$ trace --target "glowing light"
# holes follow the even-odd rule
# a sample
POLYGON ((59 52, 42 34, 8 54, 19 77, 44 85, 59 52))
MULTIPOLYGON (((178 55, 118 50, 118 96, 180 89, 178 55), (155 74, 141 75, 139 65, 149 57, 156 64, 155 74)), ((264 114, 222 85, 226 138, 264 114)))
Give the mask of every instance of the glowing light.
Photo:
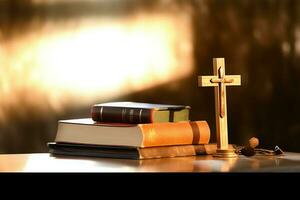
MULTIPOLYGON (((190 19, 188 13, 176 14, 165 13, 147 14, 136 14, 126 18, 89 18, 79 19, 74 22, 58 22, 46 21, 44 25, 32 30, 13 40, 0 42, 0 51, 1 79, 0 90, 2 101, 0 108, 0 119, 7 105, 11 106, 26 101, 30 104, 37 104, 37 99, 47 102, 52 109, 59 110, 67 103, 87 104, 96 99, 109 98, 162 84, 188 75, 191 71, 193 66, 192 37, 190 19)), ((41 103, 44 107, 45 102, 41 103)))

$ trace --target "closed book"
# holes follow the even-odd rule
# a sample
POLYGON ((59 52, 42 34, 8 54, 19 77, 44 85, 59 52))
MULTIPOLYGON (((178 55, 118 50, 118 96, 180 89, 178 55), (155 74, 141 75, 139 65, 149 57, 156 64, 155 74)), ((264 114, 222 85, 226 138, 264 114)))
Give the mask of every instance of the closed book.
POLYGON ((118 146, 148 147, 157 146, 182 145, 189 144, 205 144, 209 143, 210 135, 210 129, 206 121, 198 121, 172 122, 141 124, 129 124, 103 123, 95 122, 90 118, 83 118, 81 119, 62 120, 58 121, 58 127, 55 142, 77 143, 82 144, 107 145, 118 146))
POLYGON ((217 144, 209 144, 187 145, 164 146, 156 147, 146 147, 148 148, 130 147, 113 146, 93 145, 77 144, 69 143, 53 143, 48 143, 49 152, 54 155, 79 156, 81 156, 111 158, 135 159, 137 160, 146 159, 161 158, 180 157, 185 156, 206 155, 213 154, 216 152, 217 144))
POLYGON ((178 105, 154 104, 147 103, 129 102, 110 102, 108 103, 96 104, 91 107, 91 116, 94 121, 101 122, 105 122, 128 123, 139 124, 143 123, 166 122, 189 121, 190 106, 178 105))

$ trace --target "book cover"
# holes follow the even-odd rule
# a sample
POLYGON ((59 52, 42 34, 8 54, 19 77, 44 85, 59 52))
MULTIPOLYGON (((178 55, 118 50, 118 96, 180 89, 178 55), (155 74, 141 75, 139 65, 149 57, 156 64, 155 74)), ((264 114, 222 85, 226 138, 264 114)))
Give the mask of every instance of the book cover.
POLYGON ((184 145, 168 146, 143 148, 135 147, 107 146, 99 145, 89 145, 69 143, 48 143, 49 152, 54 155, 80 156, 97 157, 110 158, 133 159, 139 160, 144 159, 163 158, 202 155, 208 155, 216 153, 217 144, 184 145))
POLYGON ((210 129, 208 123, 205 121, 199 121, 171 122, 144 124, 132 124, 110 123, 101 123, 95 122, 90 118, 82 118, 84 119, 61 120, 58 123, 58 128, 55 142, 62 142, 84 144, 106 145, 121 146, 146 147, 194 144, 208 144, 210 137, 210 129))
POLYGON ((110 102, 108 103, 96 104, 91 107, 91 116, 94 121, 101 122, 109 122, 130 123, 137 124, 146 123, 163 122, 167 122, 188 121, 189 119, 190 106, 178 105, 156 104, 147 103, 131 102, 110 102))

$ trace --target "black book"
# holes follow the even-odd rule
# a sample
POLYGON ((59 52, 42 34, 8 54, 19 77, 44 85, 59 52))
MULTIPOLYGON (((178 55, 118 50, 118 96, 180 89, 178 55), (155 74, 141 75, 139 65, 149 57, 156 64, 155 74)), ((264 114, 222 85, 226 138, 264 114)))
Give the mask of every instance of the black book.
POLYGON ((206 155, 215 153, 217 148, 216 144, 209 144, 187 145, 178 145, 170 146, 150 147, 145 148, 135 147, 117 146, 95 145, 88 145, 84 144, 66 143, 52 142, 48 144, 49 151, 52 155, 57 156, 61 155, 68 156, 83 156, 94 157, 111 158, 132 159, 141 160, 139 159, 161 158, 174 157, 189 156, 202 155, 206 155))

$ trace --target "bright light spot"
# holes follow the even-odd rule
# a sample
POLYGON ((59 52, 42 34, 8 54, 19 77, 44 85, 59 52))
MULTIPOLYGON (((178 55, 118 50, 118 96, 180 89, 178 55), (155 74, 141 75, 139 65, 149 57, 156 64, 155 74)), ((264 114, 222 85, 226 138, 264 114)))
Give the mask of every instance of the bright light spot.
POLYGON ((69 21, 60 22, 46 21, 43 26, 37 24, 37 28, 25 33, 21 36, 12 40, 1 43, 0 37, 0 90, 2 102, 0 106, 0 122, 6 106, 26 103, 43 107, 47 103, 55 110, 60 111, 65 104, 73 103, 87 105, 95 100, 110 98, 152 87, 187 76, 192 71, 193 63, 193 55, 191 23, 189 15, 183 12, 182 14, 166 13, 144 14, 137 14, 123 18, 107 18, 103 17, 79 19, 73 22, 69 21))

